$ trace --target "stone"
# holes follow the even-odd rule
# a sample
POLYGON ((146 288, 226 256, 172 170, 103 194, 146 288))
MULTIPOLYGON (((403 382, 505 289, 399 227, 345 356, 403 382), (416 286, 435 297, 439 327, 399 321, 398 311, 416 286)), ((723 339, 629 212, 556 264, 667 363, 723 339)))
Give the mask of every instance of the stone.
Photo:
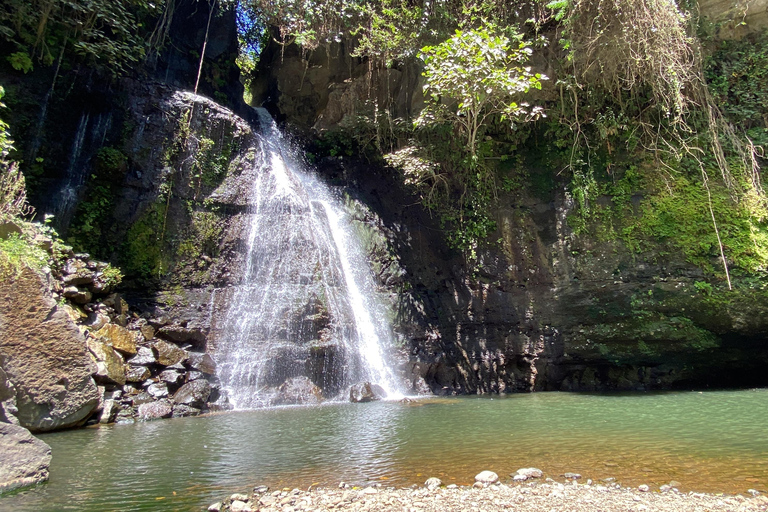
POLYGON ((175 404, 173 407, 172 417, 176 418, 179 417, 196 416, 201 413, 201 409, 182 404, 175 404))
POLYGON ((650 491, 650 487, 648 485, 644 484, 641 485, 637 487, 640 492, 648 492, 650 491))
POLYGON ((206 374, 211 375, 216 374, 216 365, 214 360, 209 354, 205 353, 189 352, 185 364, 192 369, 197 370, 206 374))
POLYGON ((140 392, 140 393, 132 397, 131 401, 134 406, 139 406, 145 403, 149 403, 154 401, 154 398, 149 393, 145 392, 140 392))
POLYGON ((104 342, 110 345, 116 350, 125 355, 136 355, 138 350, 137 343, 141 335, 136 332, 127 330, 123 327, 113 324, 107 324, 93 334, 95 337, 99 338, 104 342))
POLYGON ((106 399, 103 403, 101 414, 99 420, 99 424, 106 424, 113 423, 120 409, 119 404, 116 400, 112 399, 106 399))
POLYGON ((475 482, 480 483, 485 485, 489 485, 498 482, 499 478, 497 474, 491 471, 485 470, 487 471, 483 471, 475 476, 475 482))
POLYGON ((81 286, 93 284, 94 280, 94 273, 87 269, 81 269, 73 274, 68 275, 63 278, 62 282, 65 287, 76 286, 81 286))
POLYGON ((183 374, 175 369, 166 369, 157 376, 162 381, 168 384, 176 384, 180 383, 183 379, 183 374))
POLYGON ((323 401, 322 390, 316 385, 306 376, 288 378, 284 383, 279 386, 274 402, 276 405, 303 404, 317 404, 323 401))
POLYGON ((206 337, 200 328, 189 328, 176 325, 166 325, 157 329, 157 336, 180 344, 189 344, 196 348, 205 348, 206 342, 206 337))
POLYGON ((221 512, 223 505, 220 501, 215 503, 211 504, 207 509, 208 512, 221 512))
POLYGON ((157 340, 152 347, 158 363, 165 366, 170 366, 179 363, 187 358, 187 352, 174 344, 161 340, 157 340))
POLYGON ((368 382, 364 382, 353 385, 350 389, 349 400, 353 403, 362 403, 380 400, 386 397, 386 392, 378 385, 368 382))
POLYGON ((155 328, 148 324, 145 324, 140 327, 140 331, 146 341, 150 341, 151 340, 155 337, 155 332, 156 334, 155 328))
POLYGON ((97 368, 94 374, 99 380, 120 385, 126 384, 126 377, 125 366, 122 358, 111 346, 104 343, 102 339, 98 338, 88 338, 86 344, 93 357, 96 364, 97 368))
POLYGON ((44 442, 36 438, 26 429, 20 426, 6 423, 0 423, 0 482, 0 493, 46 481, 49 476, 49 467, 51 460, 51 448, 44 442))
POLYGON ((173 399, 174 403, 187 405, 198 408, 202 408, 206 402, 211 393, 211 385, 205 380, 198 380, 187 383, 183 386, 174 394, 173 399))
POLYGON ((63 296, 68 299, 77 304, 82 305, 86 304, 91 301, 92 297, 92 293, 87 290, 82 290, 74 286, 69 286, 63 289, 63 296))
POLYGON ((169 393, 167 385, 165 382, 155 382, 146 387, 146 392, 151 396, 155 398, 162 398, 168 396, 169 393))
POLYGON ((438 478, 435 477, 431 477, 426 480, 424 484, 427 489, 432 490, 434 490, 438 488, 442 485, 442 481, 438 478))
POLYGON ((205 374, 199 371, 192 370, 188 372, 187 373, 187 382, 206 378, 205 377, 205 374))
POLYGON ((248 503, 239 500, 231 501, 229 508, 230 512, 253 512, 251 507, 248 503))
POLYGON ((258 485, 253 488, 253 493, 258 494, 263 494, 267 492, 268 492, 269 488, 268 486, 262 485, 258 485))
POLYGON ((129 364, 126 368, 126 382, 142 382, 150 378, 151 374, 149 369, 144 366, 134 366, 129 364))
POLYGON ((0 221, 0 240, 4 240, 8 238, 11 234, 15 234, 22 235, 22 230, 20 226, 14 222, 10 221, 0 221))
POLYGON ((532 478, 540 478, 543 476, 543 472, 537 468, 522 468, 517 470, 516 474, 513 475, 513 481, 525 481, 532 478))
POLYGON ((142 404, 138 408, 138 418, 143 421, 147 421, 171 417, 173 409, 172 405, 170 403, 163 401, 154 401, 154 402, 142 404))
POLYGON ((579 479, 583 476, 582 475, 577 473, 568 472, 563 475, 566 479, 572 479, 574 480, 579 479))
POLYGON ((0 365, 15 389, 15 415, 21 425, 33 432, 53 430, 81 425, 99 404, 99 395, 92 375, 97 367, 88 355, 83 334, 51 297, 46 283, 39 274, 26 266, 16 271, 0 264, 0 279, 5 285, 0 289, 0 313, 2 334, 0 338, 0 365))
POLYGON ((155 364, 157 360, 152 349, 148 347, 137 347, 137 354, 126 362, 130 365, 146 365, 155 364))

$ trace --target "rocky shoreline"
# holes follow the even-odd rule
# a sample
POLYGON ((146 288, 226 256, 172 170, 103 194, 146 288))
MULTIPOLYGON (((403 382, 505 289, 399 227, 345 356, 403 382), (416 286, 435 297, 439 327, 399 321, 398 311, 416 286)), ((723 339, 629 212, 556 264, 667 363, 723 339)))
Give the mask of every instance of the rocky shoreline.
POLYGON ((412 512, 447 511, 557 511, 648 512, 655 511, 678 512, 733 511, 743 512, 768 511, 768 497, 752 489, 752 496, 712 494, 690 492, 685 494, 669 484, 655 490, 644 484, 635 488, 623 487, 615 482, 579 482, 580 475, 568 475, 563 483, 551 479, 541 480, 542 472, 534 468, 525 468, 512 475, 509 483, 501 483, 495 473, 487 471, 478 474, 472 486, 443 485, 438 478, 429 478, 422 487, 400 488, 386 488, 378 486, 360 488, 341 483, 338 488, 283 489, 273 490, 265 486, 257 486, 248 494, 235 494, 207 508, 208 512, 282 512, 348 510, 365 511, 395 510, 412 512))

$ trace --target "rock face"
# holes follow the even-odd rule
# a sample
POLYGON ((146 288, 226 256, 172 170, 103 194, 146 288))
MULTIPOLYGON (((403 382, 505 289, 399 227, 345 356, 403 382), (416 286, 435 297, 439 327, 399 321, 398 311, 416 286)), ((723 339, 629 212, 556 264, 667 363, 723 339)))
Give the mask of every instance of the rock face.
POLYGON ((276 397, 274 401, 275 405, 302 404, 310 405, 319 403, 323 401, 322 390, 307 377, 302 376, 300 377, 294 377, 287 380, 278 388, 276 397))
POLYGON ((0 289, 0 363, 9 380, 15 388, 15 415, 22 426, 33 431, 44 431, 73 426, 83 423, 99 403, 96 385, 91 376, 96 369, 86 353, 84 336, 52 299, 42 278, 29 268, 24 266, 16 276, 8 274, 14 270, 1 270, 3 282, 13 284, 0 289))
POLYGON ((357 403, 362 403, 380 400, 386 397, 386 392, 380 386, 367 382, 356 384, 350 388, 349 398, 350 402, 357 403))
POLYGON ((47 444, 31 435, 28 430, 20 426, 4 423, 0 423, 0 472, 0 493, 21 487, 32 485, 46 481, 49 476, 49 467, 51 459, 51 449, 47 444))

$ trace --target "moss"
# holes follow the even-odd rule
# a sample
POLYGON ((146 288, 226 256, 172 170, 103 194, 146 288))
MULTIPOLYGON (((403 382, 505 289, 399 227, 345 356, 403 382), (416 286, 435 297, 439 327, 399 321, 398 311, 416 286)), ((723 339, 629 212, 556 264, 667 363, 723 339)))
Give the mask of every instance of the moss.
POLYGON ((170 267, 170 259, 164 248, 165 243, 163 229, 165 222, 166 206, 164 201, 160 200, 151 206, 129 229, 125 238, 120 257, 121 266, 128 276, 149 279, 157 279, 164 275, 170 267))

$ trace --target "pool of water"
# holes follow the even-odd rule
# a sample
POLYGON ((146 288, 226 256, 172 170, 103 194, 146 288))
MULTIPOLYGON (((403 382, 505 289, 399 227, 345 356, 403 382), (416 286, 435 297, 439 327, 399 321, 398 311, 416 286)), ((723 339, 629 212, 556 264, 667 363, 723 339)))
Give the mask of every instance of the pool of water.
POLYGON ((598 395, 594 394, 542 393, 490 397, 433 398, 407 403, 332 404, 306 408, 282 408, 68 431, 41 436, 53 449, 50 482, 0 498, 0 509, 17 511, 200 510, 232 492, 246 491, 257 484, 306 488, 313 484, 336 486, 341 481, 362 485, 378 482, 395 486, 422 484, 429 476, 438 476, 446 483, 469 484, 480 470, 490 469, 504 477, 522 467, 536 466, 557 480, 564 472, 575 472, 596 480, 612 477, 625 485, 660 485, 676 479, 684 490, 743 493, 750 489, 768 489, 768 390, 598 395))

